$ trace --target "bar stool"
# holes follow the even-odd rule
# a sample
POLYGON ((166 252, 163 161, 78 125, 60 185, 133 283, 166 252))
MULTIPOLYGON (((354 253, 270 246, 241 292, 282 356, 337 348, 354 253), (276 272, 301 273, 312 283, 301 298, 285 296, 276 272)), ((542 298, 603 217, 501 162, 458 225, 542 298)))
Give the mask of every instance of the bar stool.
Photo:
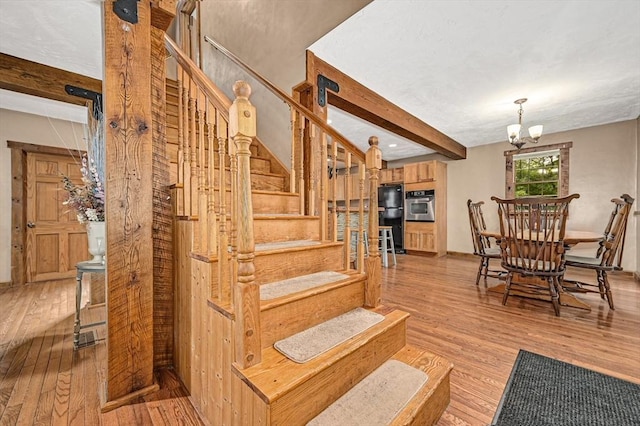
POLYGON ((382 267, 388 267, 388 253, 391 253, 393 257, 393 265, 397 264, 395 249, 395 245, 391 226, 379 226, 381 247, 382 261, 382 267))
POLYGON ((106 321, 101 321, 93 323, 82 325, 80 321, 80 316, 82 292, 82 284, 83 274, 86 272, 92 273, 93 272, 100 272, 104 273, 106 264, 89 261, 84 261, 76 264, 77 273, 76 278, 76 290, 74 331, 73 346, 76 351, 80 346, 80 330, 82 329, 96 326, 106 324, 106 321))

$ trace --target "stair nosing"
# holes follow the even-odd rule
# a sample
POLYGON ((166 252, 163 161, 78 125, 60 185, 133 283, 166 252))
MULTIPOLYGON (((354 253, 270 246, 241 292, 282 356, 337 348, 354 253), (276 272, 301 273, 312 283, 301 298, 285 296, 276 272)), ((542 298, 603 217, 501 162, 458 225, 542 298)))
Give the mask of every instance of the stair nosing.
MULTIPOLYGON (((348 277, 340 280, 328 283, 315 287, 282 296, 272 299, 260 301, 260 311, 263 312, 300 300, 320 294, 355 283, 366 278, 366 274, 361 274, 354 270, 344 270, 342 271, 335 271, 349 276, 348 277)), ((271 283, 260 284, 262 285, 266 285, 271 283)))

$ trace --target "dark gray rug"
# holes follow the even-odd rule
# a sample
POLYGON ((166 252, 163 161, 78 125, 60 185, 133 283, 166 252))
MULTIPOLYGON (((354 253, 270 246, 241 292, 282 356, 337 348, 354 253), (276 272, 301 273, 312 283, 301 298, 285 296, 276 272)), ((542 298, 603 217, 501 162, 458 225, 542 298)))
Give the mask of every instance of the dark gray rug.
POLYGON ((640 425, 640 385, 636 384, 557 360, 523 350, 520 350, 500 402, 492 424, 498 426, 530 425, 541 426, 551 425, 556 426, 572 425, 579 426, 623 426, 640 425))

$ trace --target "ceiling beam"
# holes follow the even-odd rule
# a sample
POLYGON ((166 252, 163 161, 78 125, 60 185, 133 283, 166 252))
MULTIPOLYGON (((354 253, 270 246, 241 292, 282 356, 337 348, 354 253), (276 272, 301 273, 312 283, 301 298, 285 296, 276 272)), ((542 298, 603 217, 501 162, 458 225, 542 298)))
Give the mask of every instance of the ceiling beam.
POLYGON ((68 94, 65 90, 65 85, 70 85, 100 93, 102 92, 102 81, 96 79, 56 68, 5 54, 0 52, 0 88, 21 93, 83 106, 87 105, 87 99, 68 94))
POLYGON ((402 109, 342 72, 314 55, 312 51, 307 51, 307 79, 317 92, 317 76, 322 75, 337 83, 340 91, 334 92, 327 88, 328 97, 327 98, 328 104, 401 136, 453 159, 466 159, 466 147, 402 109))

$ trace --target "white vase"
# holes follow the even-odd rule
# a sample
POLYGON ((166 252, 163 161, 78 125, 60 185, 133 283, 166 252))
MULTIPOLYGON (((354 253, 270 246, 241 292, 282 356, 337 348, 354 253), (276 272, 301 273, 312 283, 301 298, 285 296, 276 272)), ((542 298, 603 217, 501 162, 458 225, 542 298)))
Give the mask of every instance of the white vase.
POLYGON ((88 250, 93 257, 91 260, 92 263, 104 263, 104 257, 106 248, 105 229, 105 221, 98 222, 94 221, 89 221, 87 224, 88 250))

